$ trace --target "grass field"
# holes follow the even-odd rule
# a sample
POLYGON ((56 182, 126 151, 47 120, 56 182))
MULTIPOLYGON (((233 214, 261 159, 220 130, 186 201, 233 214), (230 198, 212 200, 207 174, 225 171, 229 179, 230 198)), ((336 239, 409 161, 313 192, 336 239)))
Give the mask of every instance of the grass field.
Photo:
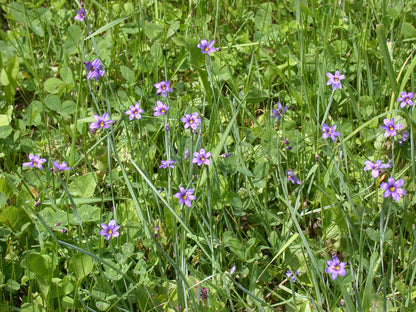
POLYGON ((416 25, 416 0, 318 1, 191 0, 73 1, 0 1, 1 14, 0 107, 0 311, 416 311, 416 285, 415 144, 416 114, 414 108, 416 25))

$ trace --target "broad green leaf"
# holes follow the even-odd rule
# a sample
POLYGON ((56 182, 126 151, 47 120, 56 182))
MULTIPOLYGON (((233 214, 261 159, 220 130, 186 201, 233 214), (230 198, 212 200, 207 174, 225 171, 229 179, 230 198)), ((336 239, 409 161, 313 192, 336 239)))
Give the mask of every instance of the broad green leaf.
MULTIPOLYGON (((17 55, 14 55, 9 61, 6 68, 7 81, 7 85, 5 85, 4 89, 6 96, 6 100, 11 103, 15 102, 14 101, 14 97, 16 92, 17 81, 17 76, 19 69, 19 64, 18 60, 17 55)), ((5 77, 2 77, 2 81, 6 82, 6 81, 5 77)), ((4 76, 3 72, 1 76, 4 76)))
POLYGON ((10 279, 9 279, 6 284, 6 286, 9 290, 16 291, 20 289, 20 285, 17 281, 10 279))
POLYGON ((9 4, 8 7, 15 21, 21 23, 25 23, 26 21, 25 15, 25 11, 24 7, 22 3, 14 2, 13 2, 9 4))
POLYGON ((76 104, 75 102, 71 100, 67 100, 62 103, 61 108, 59 112, 62 116, 68 117, 68 115, 73 114, 76 110, 76 104))
POLYGON ((0 223, 1 223, 9 227, 15 232, 20 231, 21 227, 27 222, 29 221, 29 219, 24 211, 20 208, 19 208, 12 206, 7 206, 0 210, 0 223))
POLYGON ((416 29, 412 24, 405 22, 402 24, 401 31, 402 33, 405 38, 411 38, 416 36, 416 29))
POLYGON ((73 77, 72 72, 70 68, 66 66, 63 66, 60 71, 60 75, 62 79, 66 84, 70 84, 73 83, 73 77))
POLYGON ((45 91, 49 92, 47 93, 55 94, 58 92, 60 87, 65 84, 61 79, 57 78, 51 78, 47 80, 46 79, 44 86, 45 91))
POLYGON ((261 163, 257 164, 253 171, 254 177, 257 179, 261 179, 267 176, 269 171, 270 165, 266 162, 259 162, 261 163))
POLYGON ((68 269, 71 273, 75 273, 79 280, 83 278, 91 273, 94 266, 94 264, 93 259, 89 256, 82 253, 81 253, 74 255, 71 259, 69 263, 68 269))
POLYGON ((90 172, 86 174, 75 179, 69 186, 69 190, 72 196, 77 197, 85 198, 89 198, 93 196, 95 190, 96 184, 95 177, 94 179, 94 174, 90 172))
POLYGON ((110 304, 104 301, 97 301, 96 304, 97 309, 101 311, 106 311, 110 306, 110 304))
POLYGON ((44 37, 45 33, 44 32, 43 26, 40 20, 41 19, 36 19, 31 21, 30 26, 34 33, 40 37, 44 37))
POLYGON ((10 82, 6 71, 3 67, 3 69, 1 69, 0 78, 0 83, 4 86, 8 85, 10 82))
POLYGON ((68 38, 64 43, 63 45, 64 53, 70 55, 74 54, 78 52, 78 44, 82 36, 83 32, 81 28, 77 25, 72 25, 67 28, 66 35, 68 38))
POLYGON ((45 278, 49 280, 52 275, 54 268, 54 264, 50 256, 46 255, 42 255, 35 253, 31 253, 27 255, 26 260, 26 267, 32 272, 36 275, 45 278))
POLYGON ((0 114, 0 126, 4 126, 9 125, 10 121, 8 116, 4 114, 0 114))
POLYGON ((159 25, 154 23, 147 23, 146 25, 145 23, 144 30, 145 34, 150 40, 154 40, 159 38, 159 37, 163 32, 164 31, 162 27, 162 26, 159 25))
MULTIPOLYGON (((101 213, 101 209, 97 206, 83 205, 79 207, 78 208, 78 213, 80 217, 80 219, 84 222, 96 222, 100 221, 101 213)), ((78 221, 74 220, 77 225, 78 221)))
POLYGON ((121 66, 120 67, 121 73, 128 83, 130 83, 134 82, 134 75, 133 71, 129 68, 123 65, 121 66))
POLYGON ((51 110, 54 111, 59 112, 61 108, 61 102, 58 96, 53 94, 49 94, 44 100, 45 105, 51 110))
POLYGON ((7 125, 8 126, 0 126, 0 139, 4 139, 8 137, 13 131, 13 128, 11 126, 7 125))

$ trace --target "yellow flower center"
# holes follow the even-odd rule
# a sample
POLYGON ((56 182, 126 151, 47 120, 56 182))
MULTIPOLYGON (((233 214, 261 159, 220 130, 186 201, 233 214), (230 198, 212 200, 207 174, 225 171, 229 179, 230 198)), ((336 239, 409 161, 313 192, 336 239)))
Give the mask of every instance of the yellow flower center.
POLYGON ((36 166, 37 166, 38 163, 35 161, 33 161, 33 165, 36 166))
POLYGON ((390 189, 391 192, 394 192, 396 188, 395 186, 391 186, 390 189))
POLYGON ((187 195, 186 193, 184 196, 183 194, 183 199, 186 200, 188 196, 187 195))
POLYGON ((93 65, 90 70, 90 71, 94 71, 95 69, 95 67, 93 65))
POLYGON ((102 120, 99 124, 100 127, 104 127, 104 125, 105 125, 103 121, 102 120))
POLYGON ((339 265, 335 265, 337 266, 334 266, 334 268, 336 271, 340 270, 340 266, 339 265))
POLYGON ((190 118, 189 123, 194 123, 193 119, 191 119, 190 118))
POLYGON ((163 84, 162 89, 166 89, 166 88, 163 84))
POLYGON ((109 229, 108 232, 108 234, 112 234, 113 233, 112 229, 109 229))
POLYGON ((134 112, 133 110, 133 114, 136 114, 134 115, 138 114, 138 112, 136 109, 134 112))
POLYGON ((209 51, 209 47, 207 47, 209 46, 205 47, 204 51, 205 49, 205 51, 209 51))
POLYGON ((391 131, 395 129, 394 128, 393 126, 389 126, 389 130, 391 131))
POLYGON ((204 155, 203 157, 202 155, 200 158, 201 161, 204 161, 205 159, 204 155))
POLYGON ((165 113, 165 109, 161 109, 161 113, 165 113))
POLYGON ((340 81, 339 80, 339 79, 335 77, 334 80, 336 82, 340 81))

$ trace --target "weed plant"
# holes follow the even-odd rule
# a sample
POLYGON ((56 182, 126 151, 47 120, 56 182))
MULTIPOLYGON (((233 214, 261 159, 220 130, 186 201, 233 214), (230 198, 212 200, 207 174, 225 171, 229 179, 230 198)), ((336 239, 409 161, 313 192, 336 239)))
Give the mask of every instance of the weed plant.
POLYGON ((414 0, 334 1, 174 0, 88 1, 1 1, 0 107, 0 311, 416 311, 416 289, 415 142, 413 131, 416 126, 414 108, 416 17, 414 0))

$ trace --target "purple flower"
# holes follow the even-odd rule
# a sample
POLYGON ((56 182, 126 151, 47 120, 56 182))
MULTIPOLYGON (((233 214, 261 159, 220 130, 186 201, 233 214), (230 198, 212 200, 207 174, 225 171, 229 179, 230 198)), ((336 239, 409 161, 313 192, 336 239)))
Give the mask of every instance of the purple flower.
POLYGON ((61 164, 57 163, 59 162, 53 161, 53 165, 57 170, 61 171, 73 169, 70 167, 68 167, 66 162, 64 162, 61 164))
POLYGON ((198 127, 201 121, 202 120, 196 117, 198 117, 198 113, 196 112, 191 115, 189 114, 185 114, 185 116, 180 119, 181 121, 185 123, 184 128, 185 129, 189 128, 190 126, 193 130, 197 130, 198 127))
POLYGON ((162 160, 161 162, 161 166, 158 167, 160 168, 164 168, 162 169, 170 168, 174 168, 174 165, 173 164, 177 162, 173 160, 168 159, 170 160, 162 160))
POLYGON ((74 20, 84 21, 84 20, 86 17, 86 12, 84 8, 85 7, 81 7, 81 10, 77 10, 77 14, 74 18, 74 20))
POLYGON ((392 118, 391 121, 389 119, 385 119, 383 120, 384 124, 385 125, 380 127, 384 130, 385 130, 385 136, 386 138, 392 136, 394 136, 393 137, 397 135, 397 130, 400 130, 404 128, 404 126, 400 124, 395 124, 394 118, 392 118))
POLYGON ((336 279, 338 275, 345 276, 346 274, 346 272, 345 267, 347 263, 345 262, 340 262, 339 258, 335 256, 335 257, 332 258, 332 260, 327 260, 327 264, 328 266, 325 271, 325 272, 333 275, 331 276, 332 280, 335 280, 336 279))
POLYGON ((365 166, 363 170, 365 171, 370 170, 372 170, 371 174, 373 178, 377 178, 382 170, 379 169, 385 169, 390 167, 390 165, 388 164, 384 164, 380 161, 382 160, 378 160, 374 163, 370 161, 364 161, 365 166))
POLYGON ((159 231, 159 227, 157 224, 154 229, 154 236, 156 239, 159 235, 158 233, 159 231))
POLYGON ((407 141, 407 140, 409 137, 409 132, 405 130, 402 133, 402 137, 398 142, 398 143, 401 147, 403 144, 403 142, 407 141))
POLYGON ((194 152, 194 157, 192 160, 192 162, 197 164, 199 166, 203 165, 201 164, 210 165, 209 157, 210 158, 212 154, 211 152, 206 153, 205 150, 206 149, 201 148, 199 152, 194 152))
POLYGON ((180 191, 178 193, 174 194, 175 197, 179 199, 179 205, 184 204, 189 207, 192 205, 191 200, 195 200, 196 198, 197 197, 193 195, 194 189, 191 189, 187 190, 183 187, 180 187, 180 191))
POLYGON ((404 179, 400 179, 396 181, 392 177, 388 177, 388 182, 381 183, 380 188, 384 189, 385 191, 383 195, 386 198, 390 196, 392 196, 395 201, 399 201, 401 196, 406 195, 406 193, 401 187, 404 183, 404 179))
POLYGON ((46 159, 42 158, 41 159, 39 155, 28 154, 30 155, 28 157, 30 161, 29 162, 25 162, 21 165, 24 166, 28 166, 31 168, 37 167, 38 169, 43 170, 43 168, 42 163, 46 162, 46 159))
POLYGON ((208 292, 206 288, 204 286, 201 290, 200 294, 201 300, 207 300, 207 292, 208 292))
POLYGON ((132 106, 128 107, 131 108, 124 113, 128 115, 129 115, 129 120, 131 120, 135 118, 137 119, 141 119, 141 113, 145 112, 144 111, 144 110, 140 108, 140 103, 138 102, 134 105, 136 106, 132 106))
POLYGON ((298 276, 299 272, 297 269, 293 274, 292 271, 289 269, 288 269, 285 274, 287 277, 288 278, 289 278, 293 281, 291 282, 296 282, 297 278, 296 277, 297 274, 298 276))
POLYGON ((279 102, 277 102, 277 109, 272 109, 272 111, 271 111, 273 115, 271 115, 271 118, 277 118, 277 121, 280 121, 284 113, 288 108, 288 106, 282 107, 282 104, 279 102))
POLYGON ((397 102, 401 102, 400 105, 401 108, 403 108, 407 105, 411 106, 413 105, 413 101, 412 100, 414 96, 414 94, 413 92, 405 93, 407 92, 402 92, 401 91, 400 96, 397 100, 397 102))
POLYGON ((190 155, 189 149, 186 149, 184 153, 184 159, 188 159, 190 155))
POLYGON ((292 182, 292 184, 301 184, 301 182, 299 180, 291 170, 286 170, 287 178, 288 180, 292 182))
POLYGON ((334 75, 328 72, 326 74, 329 79, 327 83, 327 85, 331 85, 332 83, 332 89, 335 90, 339 88, 340 90, 342 87, 341 80, 346 78, 345 77, 344 75, 340 75, 339 71, 336 71, 334 75))
POLYGON ((97 82, 98 81, 100 76, 104 76, 105 71, 101 68, 103 68, 101 61, 99 59, 95 59, 93 62, 89 62, 85 61, 84 63, 88 71, 87 79, 93 79, 95 78, 97 82))
POLYGON ((161 81, 160 83, 156 83, 155 82, 154 87, 157 88, 157 95, 163 94, 161 95, 164 97, 168 96, 167 95, 167 92, 172 92, 173 90, 169 87, 170 83, 169 81, 161 81))
POLYGON ((108 113, 104 113, 102 117, 94 114, 94 118, 96 119, 96 122, 92 122, 89 127, 90 128, 92 133, 96 132, 95 131, 95 129, 100 129, 104 128, 108 129, 110 124, 114 122, 113 120, 109 120, 109 115, 108 113))
POLYGON ((226 158, 227 158, 232 155, 234 154, 232 153, 225 153, 221 155, 221 157, 226 158))
POLYGON ((231 274, 229 275, 233 275, 236 271, 236 265, 233 265, 231 268, 229 273, 231 274))
POLYGON ((169 107, 161 102, 162 101, 157 101, 156 104, 153 109, 154 113, 153 115, 156 117, 161 115, 161 116, 165 115, 165 114, 169 109, 169 107))
POLYGON ((336 136, 340 136, 340 133, 336 131, 335 132, 336 126, 337 125, 333 125, 330 127, 325 123, 323 123, 322 130, 324 132, 322 136, 322 138, 326 139, 330 137, 334 143, 336 140, 336 136))
POLYGON ((104 239, 108 240, 112 237, 110 236, 117 237, 120 235, 118 231, 120 227, 120 225, 117 225, 116 227, 116 221, 111 219, 107 226, 105 223, 101 223, 102 230, 100 231, 100 235, 106 236, 106 238, 104 239))
POLYGON ((202 42, 198 44, 197 47, 201 49, 201 53, 210 55, 212 52, 216 52, 216 48, 213 47, 215 41, 213 40, 208 44, 207 40, 204 39, 200 41, 202 42))

